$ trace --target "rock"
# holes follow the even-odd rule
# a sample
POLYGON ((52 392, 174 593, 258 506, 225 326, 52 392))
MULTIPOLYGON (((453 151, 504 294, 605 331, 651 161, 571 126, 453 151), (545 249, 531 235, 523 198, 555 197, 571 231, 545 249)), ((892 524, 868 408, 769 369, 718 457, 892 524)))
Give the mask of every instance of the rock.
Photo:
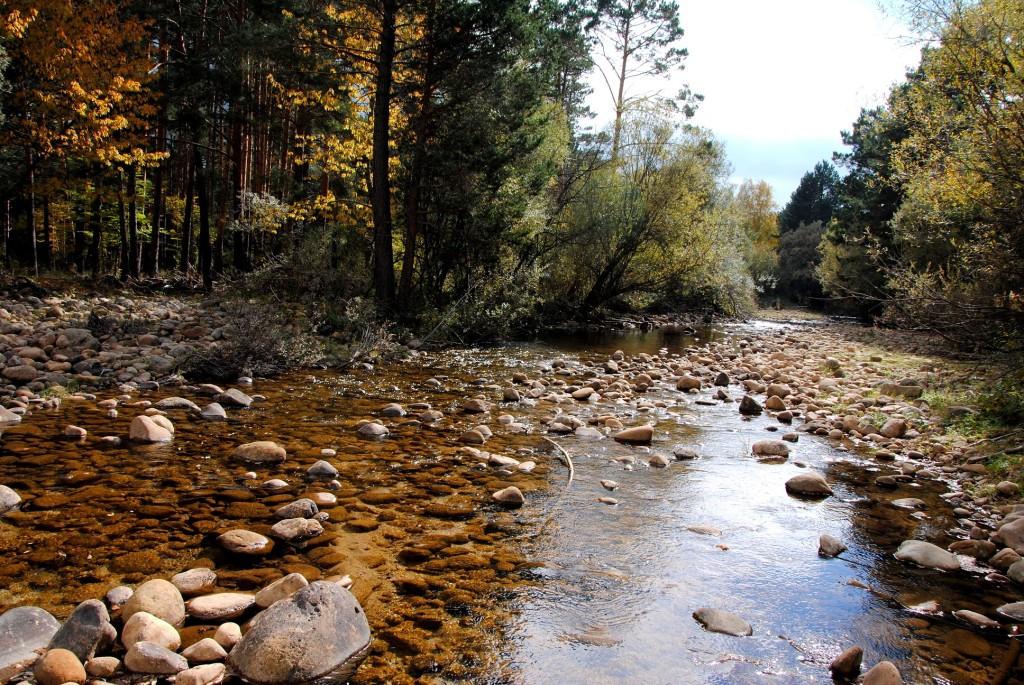
POLYGON ((653 438, 653 426, 647 425, 643 426, 638 426, 629 428, 616 433, 612 437, 618 442, 634 444, 649 444, 653 438))
POLYGON ((470 399, 463 403, 463 411, 467 413, 485 413, 490 411, 490 404, 484 400, 478 399, 470 399))
POLYGON ((883 661, 877 664, 866 673, 861 685, 902 685, 903 681, 901 675, 895 665, 888 661, 883 661))
POLYGON ((255 597, 255 601, 258 606, 262 608, 267 608, 277 601, 288 597, 307 586, 308 582, 305 577, 298 573, 292 573, 275 581, 259 591, 255 597))
POLYGON ((503 401, 508 402, 520 402, 522 398, 519 392, 516 388, 507 387, 503 389, 503 401))
POLYGON ((394 403, 388 403, 380 409, 380 414, 383 416, 400 418, 406 416, 406 411, 400 404, 394 403))
POLYGON ((1007 567, 1006 575, 1013 580, 1019 583, 1024 583, 1024 560, 1020 560, 1007 567))
POLYGON ((248 593, 226 592, 205 595, 191 599, 186 606, 188 613, 193 617, 201 621, 214 621, 219 622, 240 616, 255 603, 255 596, 248 593))
POLYGON ((65 649, 72 652, 83 663, 94 656, 98 648, 117 633, 111 624, 108 610, 100 600, 90 599, 79 604, 50 642, 48 649, 65 649))
POLYGON ((121 664, 118 658, 110 656, 103 656, 90 659, 85 663, 85 669, 87 674, 94 678, 108 678, 117 671, 121 664))
POLYGON ((286 461, 287 453, 285 448, 275 442, 266 440, 247 443, 237 446, 233 454, 234 458, 242 462, 258 464, 278 464, 286 461))
POLYGON ((996 553, 988 560, 990 565, 994 568, 1005 571, 1016 562, 1023 558, 1018 553, 1011 549, 1007 548, 1003 548, 996 553))
POLYGON ((717 537, 722 535, 722 530, 714 526, 703 524, 689 525, 685 528, 689 531, 697 534, 717 537))
POLYGON ((891 397, 898 397, 911 400, 920 398, 923 393, 923 387, 915 385, 908 385, 889 383, 882 383, 878 388, 880 394, 891 397))
POLYGON ((134 593, 132 589, 126 586, 118 586, 106 592, 105 599, 112 608, 119 608, 125 604, 130 599, 134 593))
POLYGON ((778 383, 772 383, 767 386, 765 393, 768 397, 776 396, 783 399, 792 394, 792 390, 789 385, 778 383))
POLYGON ((358 434, 365 437, 376 438, 383 437, 389 434, 389 429, 382 424, 374 422, 367 422, 360 425, 357 429, 358 434))
POLYGON ((190 400, 182 397, 169 397, 158 401, 153 406, 158 409, 165 410, 186 410, 192 412, 199 413, 200 409, 198 405, 190 400))
POLYGON ((786 481, 785 486, 788 493, 793 496, 811 498, 822 498, 830 496, 834 493, 823 476, 815 472, 807 472, 795 476, 786 481))
POLYGON ((898 498, 891 502, 892 505, 898 508, 914 510, 925 508, 926 504, 924 501, 918 498, 898 498))
POLYGON ((968 555, 980 560, 987 560, 995 554, 997 548, 995 544, 987 540, 960 540, 955 542, 948 546, 949 551, 958 554, 968 555))
POLYGON ((147 612, 140 611, 133 614, 124 625, 121 636, 121 642, 127 649, 138 642, 149 642, 173 651, 178 649, 181 644, 181 638, 176 628, 167 622, 147 612))
POLYGON ((911 562, 923 567, 947 571, 956 571, 961 569, 960 563, 955 555, 933 544, 918 540, 905 540, 899 547, 895 555, 898 560, 911 562))
POLYGON ((752 416, 761 414, 763 410, 760 404, 752 397, 748 395, 744 395, 739 404, 739 412, 744 415, 752 416))
POLYGON ((884 437, 892 439, 901 438, 906 434, 908 428, 906 420, 895 418, 891 418, 884 423, 879 432, 884 437))
POLYGON ((853 646, 846 649, 831 662, 830 669, 834 679, 854 680, 860 673, 863 656, 863 649, 857 646, 853 646))
POLYGON ((173 436, 173 432, 160 424, 152 417, 144 415, 135 416, 130 425, 129 434, 129 438, 134 441, 150 443, 158 443, 169 442, 173 436))
POLYGON ((1019 601, 999 606, 996 610, 997 613, 1010 619, 1017 622, 1024 622, 1024 601, 1019 601))
POLYGON ((169 623, 173 626, 181 626, 185 619, 185 608, 183 599, 180 592, 168 581, 161 579, 154 579, 144 583, 137 588, 130 599, 124 604, 121 614, 122 621, 126 621, 135 613, 142 611, 149 613, 169 623))
POLYGON ((614 506, 618 504, 618 500, 611 497, 603 496, 597 498, 596 501, 604 504, 614 506))
POLYGON ((20 415, 4 407, 0 406, 0 423, 4 424, 9 423, 17 423, 21 422, 22 418, 20 415))
POLYGON ((524 504, 525 498, 520 489, 514 486, 510 486, 492 493, 493 500, 505 506, 512 507, 519 507, 524 504))
POLYGON ((683 376, 679 378, 676 384, 676 389, 681 391, 698 390, 702 388, 702 383, 700 379, 685 373, 683 376))
POLYGON ((203 407, 200 413, 201 419, 218 421, 227 419, 226 411, 221 404, 214 402, 215 403, 210 403, 203 407))
POLYGON ((967 623, 979 628, 993 630, 1001 629, 1000 623, 981 614, 970 610, 958 610, 953 612, 953 616, 967 623))
POLYGON ((85 438, 87 435, 87 430, 78 426, 73 425, 69 425, 64 428, 63 435, 65 437, 77 439, 85 438))
POLYGON ((60 628, 60 623, 49 613, 37 607, 25 606, 11 609, 0 615, 0 683, 7 683, 15 676, 32 666, 60 628))
POLYGON ((223 681, 226 673, 226 668, 224 664, 218 663, 211 663, 192 667, 177 673, 175 680, 175 685, 217 685, 223 681))
POLYGON ((827 534, 822 534, 819 538, 819 544, 818 555, 825 558, 835 557, 847 550, 846 545, 841 542, 838 538, 827 534))
POLYGON ((996 490, 999 495, 1006 497, 1014 497, 1018 495, 1020 491, 1020 487, 1017 483, 1010 481, 1001 481, 996 486, 996 490))
POLYGON ((242 529, 234 529, 226 532, 218 537, 219 544, 229 551, 240 554, 259 556, 269 554, 273 548, 273 541, 257 533, 242 529))
POLYGON ((789 457, 790 452, 790 448, 788 444, 780 440, 761 440, 753 443, 752 450, 755 455, 764 456, 789 457))
POLYGON ((673 455, 676 460, 694 460, 699 458, 699 453, 693 448, 681 446, 676 446, 673 450, 673 455))
POLYGON ((171 578, 171 582, 179 591, 182 595, 189 596, 203 594, 212 591, 216 585, 217 581, 217 575, 212 569, 204 568, 194 568, 175 575, 171 578))
POLYGON ((131 672, 161 675, 173 675, 188 668, 188 663, 184 657, 157 644, 146 642, 136 642, 129 648, 124 658, 125 665, 131 672))
POLYGON ((312 500, 308 498, 302 498, 278 508, 275 512, 275 517, 279 519, 304 518, 313 518, 319 511, 317 504, 312 500))
POLYGON ((298 543, 318 536, 323 533, 323 527, 319 521, 313 519, 299 518, 282 519, 271 527, 271 534, 276 537, 290 543, 298 543))
POLYGON ((319 479, 330 480, 339 476, 339 471, 333 465, 326 461, 322 460, 317 460, 307 471, 307 477, 314 479, 319 479))
POLYGON ((5 367, 2 373, 5 378, 18 383, 28 383, 43 375, 34 366, 27 364, 5 367))
POLYGON ((1002 523, 992 538, 994 542, 1000 543, 1020 554, 1024 554, 1024 516, 1002 523))
POLYGON ((669 459, 665 456, 660 454, 656 454, 651 456, 648 460, 648 465, 654 468, 667 468, 670 463, 669 459))
POLYGON ((8 486, 4 485, 0 485, 0 515, 1 515, 16 508, 22 501, 20 495, 8 486))
POLYGON ((716 376, 714 381, 714 385, 721 387, 726 387, 730 384, 730 380, 728 375, 724 372, 719 372, 716 376))
POLYGON ((241 640, 242 635, 240 627, 237 623, 231 622, 227 622, 220 625, 214 634, 213 639, 226 649, 230 649, 241 640))
POLYGON ((483 445, 487 439, 478 429, 472 429, 465 432, 460 438, 461 442, 468 444, 483 445))
POLYGON ((710 632, 720 633, 735 636, 747 636, 752 635, 752 626, 737 615, 727 611, 709 608, 700 608, 692 615, 704 628, 710 632))
POLYGON ((589 386, 585 386, 571 393, 572 398, 578 401, 588 401, 591 397, 596 395, 596 392, 594 388, 589 386))
POLYGON ((248 407, 252 404, 253 398, 238 389, 232 388, 215 396, 215 401, 223 406, 248 407))
POLYGON ((368 652, 371 636, 365 614, 352 594, 335 582, 316 581, 289 598, 280 601, 265 610, 229 654, 229 665, 241 678, 255 685, 297 685, 315 682, 322 685, 347 681, 368 652))
POLYGON ((618 483, 612 480, 603 479, 599 482, 604 488, 610 491, 613 491, 619 487, 618 483))
POLYGON ((74 653, 65 649, 50 649, 35 663, 33 671, 36 681, 39 685, 61 685, 67 683, 84 683, 87 677, 83 664, 74 653))
POLYGON ((781 398, 776 395, 771 395, 766 401, 764 407, 770 410, 780 412, 786 409, 785 402, 781 398))

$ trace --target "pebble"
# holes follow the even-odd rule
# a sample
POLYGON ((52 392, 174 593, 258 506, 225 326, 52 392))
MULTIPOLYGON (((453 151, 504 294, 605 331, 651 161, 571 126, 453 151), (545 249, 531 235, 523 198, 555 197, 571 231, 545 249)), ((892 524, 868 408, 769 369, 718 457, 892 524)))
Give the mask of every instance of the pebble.
POLYGON ((269 554, 273 548, 273 541, 257 533, 242 529, 234 529, 221 534, 218 539, 219 544, 229 551, 241 554, 259 556, 269 554))
POLYGON ((175 685, 216 685, 224 680, 226 673, 226 668, 224 664, 218 663, 211 663, 192 667, 177 673, 175 680, 175 685))
POLYGON ((35 664, 33 672, 38 685, 61 685, 67 683, 84 683, 87 678, 84 666, 76 655, 67 649, 49 649, 35 664))
POLYGON ((240 616, 255 603, 255 595, 247 593, 229 592, 205 595, 191 599, 186 606, 188 613, 193 617, 201 621, 211 621, 220 622, 240 616))
POLYGON ((819 538, 819 545, 818 552, 819 556, 828 558, 837 556, 848 549, 838 538, 827 534, 822 534, 819 538))
POLYGON ((287 453, 285 448, 273 441, 257 441, 238 445, 233 454, 234 458, 247 463, 266 464, 278 464, 286 461, 287 453))
POLYGON ((956 571, 961 569, 960 563, 955 555, 931 543, 918 540, 909 540, 902 542, 894 556, 899 560, 910 562, 926 568, 948 571, 956 571))
POLYGON ((492 499, 496 502, 505 506, 512 507, 521 507, 525 502, 525 498, 521 490, 515 486, 510 486, 492 493, 492 499))
POLYGON ((209 637, 202 639, 191 645, 182 651, 182 655, 191 663, 205 663, 223 660, 227 655, 226 649, 214 639, 209 637))
POLYGON ((181 639, 177 630, 169 623, 145 611, 140 611, 135 613, 125 622, 121 637, 122 644, 128 649, 137 642, 148 642, 159 645, 169 650, 177 650, 181 644, 181 639))
POLYGON ((171 579, 171 583, 184 595, 188 596, 202 594, 212 591, 217 582, 217 575, 213 570, 206 568, 195 568, 174 575, 171 579))
POLYGON ((128 650, 124 658, 124 664, 131 672, 159 675, 173 675, 188 668, 188 663, 184 657, 157 644, 146 642, 136 642, 128 650))
POLYGON ((153 579, 142 584, 135 590, 131 597, 122 607, 121 617, 123 621, 127 621, 134 614, 141 611, 151 614, 174 626, 179 626, 183 624, 185 619, 185 606, 180 591, 171 583, 162 579, 153 579))
POLYGON ((213 639, 225 649, 230 650, 241 639, 242 635, 240 627, 237 623, 231 622, 225 622, 219 626, 214 634, 213 639))
POLYGON ((290 543, 295 543, 304 541, 321 535, 324 531, 322 524, 314 519, 296 518, 289 518, 277 522, 271 528, 271 534, 276 537, 290 543))

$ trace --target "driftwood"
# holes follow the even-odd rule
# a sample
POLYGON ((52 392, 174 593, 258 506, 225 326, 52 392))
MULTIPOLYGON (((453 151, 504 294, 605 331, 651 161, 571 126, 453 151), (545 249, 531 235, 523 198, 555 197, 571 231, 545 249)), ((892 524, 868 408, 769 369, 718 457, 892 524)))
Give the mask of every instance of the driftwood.
POLYGON ((564 462, 569 470, 567 485, 567 487, 571 486, 574 478, 574 466, 570 456, 560 445, 553 440, 545 436, 542 438, 555 447, 560 453, 564 462))

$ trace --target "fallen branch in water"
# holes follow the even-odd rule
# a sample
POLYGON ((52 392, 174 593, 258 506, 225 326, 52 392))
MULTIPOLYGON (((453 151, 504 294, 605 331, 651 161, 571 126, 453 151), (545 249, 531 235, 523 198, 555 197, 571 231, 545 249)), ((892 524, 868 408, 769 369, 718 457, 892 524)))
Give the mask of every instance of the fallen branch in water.
POLYGON ((574 465, 568 453, 557 443, 553 440, 545 436, 541 437, 555 447, 561 454, 565 463, 569 469, 569 473, 567 487, 571 486, 574 478, 574 465))

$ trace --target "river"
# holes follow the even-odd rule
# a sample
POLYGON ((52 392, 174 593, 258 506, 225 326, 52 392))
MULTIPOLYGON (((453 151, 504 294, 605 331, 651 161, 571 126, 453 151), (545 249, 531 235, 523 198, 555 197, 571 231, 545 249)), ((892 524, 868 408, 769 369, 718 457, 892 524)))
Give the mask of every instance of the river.
MULTIPOLYGON (((770 416, 741 418, 734 403, 708 402, 657 384, 638 401, 615 399, 559 405, 578 419, 612 413, 626 424, 654 418, 657 436, 651 448, 546 433, 546 422, 558 411, 550 402, 501 403, 487 420, 458 411, 465 399, 478 395, 497 400, 515 372, 576 384, 618 349, 627 354, 678 354, 709 339, 730 341, 775 330, 773 324, 702 331, 700 337, 656 331, 550 338, 543 342, 431 353, 372 371, 297 373, 246 388, 267 398, 217 424, 170 411, 176 434, 167 446, 103 446, 94 437, 126 434, 129 419, 142 410, 126 399, 114 420, 89 401, 66 399, 58 410, 33 412, 23 423, 4 430, 0 447, 0 479, 30 501, 0 524, 0 610, 31 603, 65 617, 76 603, 117 586, 200 566, 216 568, 223 588, 255 589, 293 570, 311 579, 349 574, 378 640, 354 682, 381 683, 827 683, 829 661, 847 645, 863 646, 866 664, 892 659, 911 683, 988 683, 1006 647, 1006 639, 977 637, 948 615, 958 608, 991 614, 995 606, 1017 599, 1014 590, 967 573, 947 574, 908 567, 891 556, 900 541, 914 536, 949 543, 958 524, 937 480, 916 482, 913 495, 926 503, 920 512, 893 506, 897 494, 873 486, 881 467, 827 440, 803 434, 786 463, 761 463, 751 455, 751 444, 779 426, 770 416), (217 533, 239 527, 267 533, 275 506, 326 488, 303 477, 324 448, 334 449, 340 484, 326 533, 300 549, 280 544, 271 556, 255 561, 226 554, 214 542, 217 533), (385 419, 392 432, 383 440, 362 440, 353 428, 389 402, 427 403, 446 414, 436 426, 405 419, 385 419), (533 473, 504 472, 482 465, 464 451, 458 437, 482 421, 495 432, 481 450, 538 463, 533 473), (282 466, 259 469, 255 481, 229 456, 236 445, 261 438, 285 445, 290 456, 282 466), (791 498, 783 483, 806 467, 826 472, 836 495, 818 503, 791 498), (700 607, 728 609, 752 624, 753 636, 735 637, 706 632, 691 616, 700 607), (511 483, 523 489, 527 502, 521 509, 506 512, 490 502, 490 493, 511 483), (681 445, 700 457, 651 469, 646 458, 681 445), (850 548, 840 559, 818 558, 819 534, 830 532, 850 548), (575 479, 567 485, 569 470, 543 435, 556 440, 572 458, 575 479), (509 432, 492 418, 507 411, 530 432, 509 432), (88 429, 84 442, 58 438, 67 423, 88 429), (287 480, 287 488, 270 491, 259 484, 272 477, 287 480), (602 478, 619 482, 613 493, 601 487, 602 478), (567 369, 542 370, 563 359, 567 369)), ((179 394, 204 404, 196 394, 167 387, 143 400, 179 394)), ((209 633, 210 626, 184 628, 185 644, 209 633)))

